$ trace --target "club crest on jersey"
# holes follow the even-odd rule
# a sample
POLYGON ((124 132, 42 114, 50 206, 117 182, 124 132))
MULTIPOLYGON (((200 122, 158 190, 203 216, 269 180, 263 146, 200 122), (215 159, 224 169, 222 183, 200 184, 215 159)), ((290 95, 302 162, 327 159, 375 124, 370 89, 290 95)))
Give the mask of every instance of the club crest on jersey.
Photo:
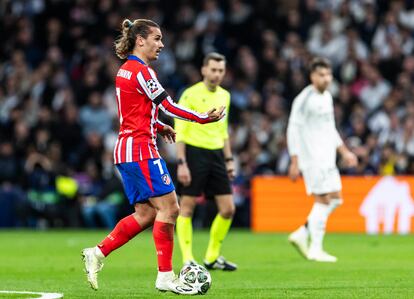
POLYGON ((146 85, 149 90, 153 93, 158 90, 158 86, 157 82, 154 79, 150 79, 146 81, 146 85))
POLYGON ((170 185, 171 181, 170 176, 168 174, 165 174, 161 177, 163 182, 165 185, 170 185))

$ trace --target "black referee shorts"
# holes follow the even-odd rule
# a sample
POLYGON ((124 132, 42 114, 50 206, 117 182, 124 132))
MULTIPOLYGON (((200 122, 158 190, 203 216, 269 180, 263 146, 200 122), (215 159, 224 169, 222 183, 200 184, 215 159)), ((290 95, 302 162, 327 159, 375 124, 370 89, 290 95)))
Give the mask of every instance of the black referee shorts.
POLYGON ((200 196, 203 192, 208 197, 219 195, 223 195, 232 194, 231 184, 227 172, 225 165, 224 155, 222 150, 210 150, 196 147, 186 144, 186 159, 191 175, 191 184, 188 186, 179 185, 179 194, 191 196, 200 196))

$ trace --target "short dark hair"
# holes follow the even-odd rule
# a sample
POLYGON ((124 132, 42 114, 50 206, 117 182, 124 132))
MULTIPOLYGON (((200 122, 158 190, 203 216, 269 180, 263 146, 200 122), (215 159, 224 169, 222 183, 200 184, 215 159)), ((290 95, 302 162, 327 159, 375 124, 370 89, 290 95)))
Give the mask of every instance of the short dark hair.
POLYGON ((318 68, 324 68, 331 69, 331 63, 327 59, 320 57, 317 57, 313 58, 309 66, 309 69, 310 73, 314 72, 318 68))
POLYGON ((216 52, 210 52, 204 57, 203 62, 203 66, 209 65, 208 64, 210 60, 212 60, 220 62, 220 61, 224 61, 224 63, 226 63, 226 59, 225 56, 216 52))

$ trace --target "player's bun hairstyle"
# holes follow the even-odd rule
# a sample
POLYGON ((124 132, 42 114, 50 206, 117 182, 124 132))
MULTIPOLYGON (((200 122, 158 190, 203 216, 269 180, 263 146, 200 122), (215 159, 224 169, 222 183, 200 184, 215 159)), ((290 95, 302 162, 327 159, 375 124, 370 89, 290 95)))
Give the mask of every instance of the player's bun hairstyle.
POLYGON ((219 61, 217 62, 224 61, 226 64, 226 60, 225 56, 216 52, 210 52, 204 57, 203 62, 203 66, 207 66, 210 60, 219 61))
POLYGON ((327 59, 320 57, 316 57, 314 58, 313 58, 309 66, 309 70, 311 74, 319 68, 324 68, 331 69, 331 63, 327 59))
POLYGON ((137 35, 139 35, 146 39, 151 31, 151 27, 161 28, 156 22, 146 19, 137 19, 132 22, 128 19, 125 19, 122 23, 121 30, 121 34, 119 38, 115 42, 115 52, 118 57, 122 59, 126 59, 127 57, 134 49, 137 35))

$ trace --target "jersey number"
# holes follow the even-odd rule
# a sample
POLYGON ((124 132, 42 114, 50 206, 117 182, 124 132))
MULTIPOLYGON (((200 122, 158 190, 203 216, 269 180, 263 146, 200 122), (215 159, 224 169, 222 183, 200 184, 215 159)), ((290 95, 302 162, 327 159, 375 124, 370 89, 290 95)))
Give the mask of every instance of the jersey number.
POLYGON ((161 176, 162 175, 164 174, 164 171, 162 167, 161 161, 162 160, 158 159, 154 161, 153 160, 153 164, 158 166, 161 176))
POLYGON ((121 108, 121 103, 120 92, 120 88, 116 88, 116 94, 118 107, 119 117, 120 124, 122 125, 123 121, 123 118, 121 108))

